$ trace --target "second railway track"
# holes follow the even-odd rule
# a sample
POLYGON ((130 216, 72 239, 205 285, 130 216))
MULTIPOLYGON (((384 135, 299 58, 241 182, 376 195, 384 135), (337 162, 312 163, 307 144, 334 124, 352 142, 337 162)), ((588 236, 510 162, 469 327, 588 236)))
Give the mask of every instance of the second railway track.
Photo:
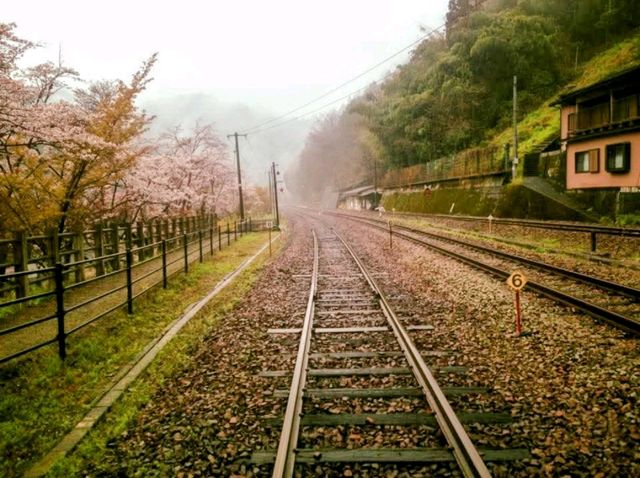
MULTIPOLYGON (((319 223, 321 232, 314 234, 314 271, 309 275, 310 287, 302 328, 270 329, 272 336, 300 336, 294 371, 274 370, 264 371, 262 376, 290 377, 291 388, 275 390, 275 395, 288 399, 284 418, 275 420, 282 428, 278 450, 254 451, 251 460, 255 465, 273 463, 273 477, 308 475, 304 467, 349 467, 358 464, 377 466, 396 464, 418 468, 428 466, 430 475, 491 476, 485 463, 525 459, 530 455, 526 449, 476 448, 462 424, 479 423, 497 425, 511 421, 510 414, 474 409, 470 397, 488 392, 484 387, 469 386, 469 380, 462 380, 463 386, 440 387, 437 378, 466 373, 463 367, 434 367, 426 363, 424 357, 437 357, 446 353, 438 350, 418 350, 409 334, 428 334, 433 327, 428 324, 407 323, 396 314, 375 279, 349 244, 338 234, 319 223)), ((483 443, 491 443, 490 438, 483 437, 483 443)))
MULTIPOLYGON (((558 267, 547 263, 500 251, 494 248, 419 229, 395 224, 393 228, 393 235, 417 244, 428 247, 498 277, 507 278, 514 267, 525 268, 531 279, 526 287, 570 307, 574 307, 597 319, 603 320, 629 333, 640 335, 640 289, 589 275, 558 267)), ((330 213, 331 215, 368 225, 387 232, 389 225, 384 221, 338 213, 330 213)))

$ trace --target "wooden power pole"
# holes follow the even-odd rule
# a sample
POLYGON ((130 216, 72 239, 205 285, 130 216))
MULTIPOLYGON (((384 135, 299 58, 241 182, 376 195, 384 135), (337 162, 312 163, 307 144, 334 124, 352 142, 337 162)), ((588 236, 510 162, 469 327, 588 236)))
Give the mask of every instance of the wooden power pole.
POLYGON ((228 138, 233 137, 235 138, 235 147, 237 170, 238 183, 239 199, 239 207, 240 217, 241 221, 244 221, 244 209, 243 198, 242 183, 240 161, 240 157, 238 139, 239 136, 247 137, 247 134, 239 134, 236 132, 231 135, 227 135, 228 138))
POLYGON ((272 162, 272 178, 274 195, 275 203, 276 225, 276 228, 280 229, 279 228, 279 218, 278 195, 278 183, 276 175, 276 169, 275 162, 272 162))

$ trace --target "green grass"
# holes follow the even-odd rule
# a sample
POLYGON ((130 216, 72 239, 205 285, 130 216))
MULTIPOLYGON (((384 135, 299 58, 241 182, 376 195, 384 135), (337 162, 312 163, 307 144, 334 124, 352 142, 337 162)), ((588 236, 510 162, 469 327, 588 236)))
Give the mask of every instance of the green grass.
POLYGON ((593 58, 582 67, 582 73, 573 84, 569 85, 569 89, 580 89, 618 74, 630 68, 640 65, 640 32, 636 32, 635 36, 620 42, 593 58))
POLYGON ((621 226, 640 226, 640 214, 621 214, 616 217, 615 224, 621 226))
MULTIPOLYGON (((552 97, 545 100, 541 106, 526 116, 518 123, 519 145, 519 155, 521 159, 537 145, 541 143, 560 132, 560 117, 558 109, 549 105, 556 97, 552 97)), ((513 130, 510 128, 503 131, 492 139, 490 144, 494 146, 501 146, 506 143, 513 143, 513 130)))
MULTIPOLYGON (((0 476, 19 476, 35 461, 55 445, 57 441, 81 419, 117 372, 128 363, 154 338, 191 303, 199 299, 225 275, 234 269, 246 258, 255 252, 266 239, 266 233, 246 235, 230 248, 216 254, 213 259, 193 267, 188 275, 178 275, 171 280, 167 290, 158 289, 136 303, 136 312, 130 316, 123 312, 116 312, 69 339, 68 359, 63 363, 59 360, 54 346, 43 349, 18 362, 6 364, 0 368, 2 391, 0 395, 0 476)), ((161 365, 153 364, 152 381, 137 381, 124 404, 116 406, 116 418, 113 426, 118 429, 128 423, 136 407, 145 402, 154 388, 189 359, 188 351, 234 302, 234 293, 227 289, 214 302, 218 308, 215 314, 199 314, 159 356, 161 365)), ((244 292, 234 284, 235 295, 244 292)), ((245 278, 237 284, 247 284, 245 278)))
MULTIPOLYGON (((557 94, 544 100, 540 106, 521 119, 518 124, 519 142, 519 154, 521 158, 526 154, 532 151, 534 147, 560 131, 560 119, 558 107, 552 107, 548 105, 562 93, 585 87, 615 75, 627 69, 640 64, 640 33, 635 36, 619 43, 588 61, 581 67, 580 72, 573 82, 559 90, 557 94)), ((513 128, 507 128, 496 135, 489 141, 489 145, 501 147, 506 143, 513 143, 513 128)))

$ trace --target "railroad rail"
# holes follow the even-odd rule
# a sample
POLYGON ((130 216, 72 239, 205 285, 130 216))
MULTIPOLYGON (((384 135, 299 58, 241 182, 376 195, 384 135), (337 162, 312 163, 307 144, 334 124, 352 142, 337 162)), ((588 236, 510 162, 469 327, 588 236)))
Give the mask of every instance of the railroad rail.
POLYGON ((632 287, 574 271, 474 243, 432 232, 401 225, 395 224, 391 230, 388 222, 378 219, 335 212, 329 212, 330 215, 356 221, 390 233, 398 237, 431 249, 489 273, 502 279, 507 278, 513 270, 497 266, 469 255, 469 250, 473 253, 496 258, 535 269, 543 275, 545 283, 535 280, 530 280, 527 285, 528 288, 567 306, 574 307, 597 319, 603 320, 631 334, 640 335, 640 312, 635 305, 640 301, 640 290, 632 287), (585 292, 596 298, 601 297, 608 302, 617 297, 616 302, 623 302, 615 307, 619 309, 631 310, 632 316, 626 311, 622 313, 613 310, 610 306, 594 302, 559 289, 557 284, 546 285, 550 282, 557 282, 558 279, 580 283, 589 288, 585 292), (453 245, 460 248, 456 250, 439 245, 438 242, 453 245), (468 252, 459 252, 461 248, 468 252))
POLYGON ((404 212, 393 212, 394 215, 413 217, 429 217, 457 221, 487 223, 500 224, 554 230, 559 230, 573 232, 580 232, 628 237, 640 238, 640 228, 612 226, 588 223, 585 224, 557 221, 509 218, 491 218, 479 216, 436 214, 404 212))
MULTIPOLYGON (((350 245, 335 231, 320 237, 313 231, 313 270, 310 276, 310 286, 302 327, 298 329, 271 329, 269 334, 300 334, 295 365, 289 390, 276 390, 276 396, 287 396, 288 400, 277 451, 253 452, 252 462, 256 464, 274 463, 273 477, 291 477, 297 465, 308 463, 403 463, 422 464, 455 461, 464 477, 490 477, 485 461, 510 461, 528 457, 528 451, 520 449, 477 450, 447 399, 447 394, 472 394, 484 391, 477 387, 441 388, 434 374, 451 370, 430 370, 407 330, 430 331, 430 326, 404 326, 370 272, 350 245), (439 448, 376 448, 336 449, 301 448, 301 429, 306 426, 375 425, 413 426, 426 424, 438 427, 447 443, 439 448), (422 397, 426 402, 419 413, 363 414, 305 414, 305 399, 344 399, 344 397, 355 399, 377 398, 422 397), (310 388, 309 379, 344 377, 405 377, 419 386, 410 388, 310 388), (352 361, 360 359, 389 360, 406 362, 406 367, 391 366, 362 368, 315 368, 309 364, 315 359, 352 361), (354 333, 358 338, 358 351, 334 351, 331 337, 337 337, 341 346, 348 345, 354 333), (395 341, 391 340, 388 334, 393 334, 395 341), (386 334, 381 341, 379 334, 386 334)), ((488 423, 504 423, 504 414, 479 413, 467 415, 464 420, 488 423)), ((284 376, 285 371, 269 371, 262 376, 284 376)))
MULTIPOLYGON (((597 239, 598 234, 631 238, 640 238, 640 228, 629 227, 609 226, 599 224, 589 223, 582 224, 569 222, 526 219, 506 218, 445 214, 422 213, 408 212, 399 212, 395 211, 391 213, 392 218, 396 216, 411 218, 430 218, 471 223, 486 224, 490 227, 499 225, 514 226, 547 230, 553 230, 571 232, 586 233, 590 235, 590 249, 592 253, 596 253, 598 240, 597 239)), ((389 213, 386 214, 388 219, 389 213)))

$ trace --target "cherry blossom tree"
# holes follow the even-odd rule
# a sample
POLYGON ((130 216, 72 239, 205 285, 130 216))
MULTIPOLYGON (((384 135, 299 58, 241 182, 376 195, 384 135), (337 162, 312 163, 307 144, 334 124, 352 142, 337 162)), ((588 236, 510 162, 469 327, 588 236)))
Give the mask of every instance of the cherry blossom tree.
POLYGON ((175 128, 163 134, 154 142, 152 151, 140 158, 136 165, 111 192, 112 207, 118 211, 121 219, 132 220, 155 217, 213 213, 223 214, 229 212, 233 206, 233 196, 234 178, 228 151, 225 144, 216 133, 212 125, 197 125, 189 134, 184 134, 180 128, 175 128))
MULTIPOLYGON (((152 118, 136 107, 135 100, 151 81, 150 74, 157 57, 154 53, 128 81, 98 81, 76 91, 72 101, 61 100, 57 93, 79 79, 77 71, 64 65, 61 59, 23 69, 17 65, 23 54, 37 45, 14 35, 15 25, 0 23, 0 230, 21 230, 34 234, 53 228, 62 233, 72 225, 78 226, 106 219, 129 221, 165 216, 217 213, 221 215, 235 210, 235 179, 227 147, 211 125, 198 125, 186 134, 178 127, 154 139, 144 135, 152 118)), ((265 201, 250 186, 246 190, 248 203, 260 209, 265 201)))
POLYGON ((53 226, 63 233, 69 221, 82 222, 95 212, 92 207, 93 199, 104 188, 117 183, 149 148, 139 141, 151 119, 135 108, 135 99, 145 88, 150 80, 150 72, 157 55, 151 56, 134 75, 128 84, 121 81, 114 82, 106 89, 98 85, 76 93, 76 102, 53 100, 56 91, 65 87, 68 80, 77 78, 77 72, 61 64, 47 63, 23 70, 17 67, 17 62, 25 52, 37 45, 14 36, 14 24, 0 24, 0 228, 36 232, 53 226))

